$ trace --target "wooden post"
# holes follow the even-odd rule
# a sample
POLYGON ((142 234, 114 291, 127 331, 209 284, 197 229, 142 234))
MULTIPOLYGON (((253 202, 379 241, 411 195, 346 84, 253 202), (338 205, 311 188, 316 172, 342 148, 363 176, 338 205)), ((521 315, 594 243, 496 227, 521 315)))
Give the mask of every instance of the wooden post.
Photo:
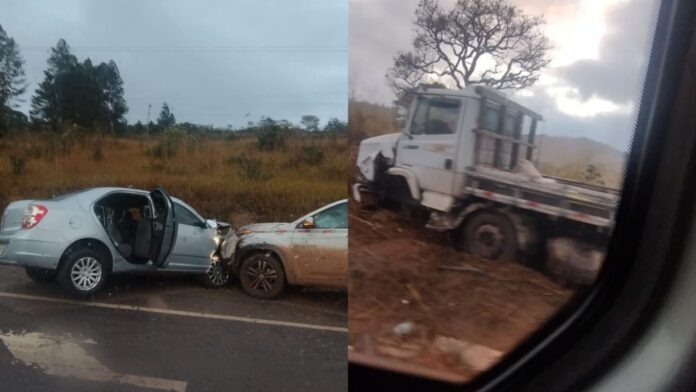
MULTIPOLYGON (((502 141, 496 137, 494 144, 494 159, 493 166, 496 168, 500 168, 501 164, 501 151, 502 141)), ((497 132, 500 136, 504 134, 504 130, 505 122, 507 114, 506 113, 507 109, 506 105, 501 105, 500 114, 497 132)))
MULTIPOLYGON (((537 119, 533 117, 530 132, 528 138, 528 143, 531 145, 535 144, 534 143, 535 135, 537 124, 537 119)), ((532 145, 527 147, 526 158, 527 160, 532 161, 533 149, 532 145)))
MULTIPOLYGON (((515 140, 521 141, 522 125, 523 127, 524 116, 522 112, 519 112, 517 117, 513 136, 515 140)), ((513 143, 512 147, 510 167, 514 169, 517 163, 519 154, 519 147, 520 147, 519 143, 513 143)))

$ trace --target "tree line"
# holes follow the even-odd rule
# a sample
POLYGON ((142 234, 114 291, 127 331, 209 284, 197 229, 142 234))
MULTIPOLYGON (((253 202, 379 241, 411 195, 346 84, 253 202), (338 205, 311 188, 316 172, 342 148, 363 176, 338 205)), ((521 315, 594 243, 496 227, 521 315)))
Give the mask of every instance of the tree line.
POLYGON ((164 102, 156 122, 128 124, 125 115, 129 109, 124 96, 124 86, 117 64, 112 60, 95 65, 88 57, 81 62, 71 51, 66 41, 61 38, 51 50, 43 78, 30 100, 31 108, 28 117, 17 109, 28 86, 24 69, 24 61, 20 53, 18 43, 0 27, 0 136, 9 130, 17 128, 48 129, 55 132, 62 132, 75 127, 88 131, 99 130, 119 134, 158 134, 173 126, 188 132, 258 131, 265 128, 298 129, 309 132, 325 131, 332 132, 346 132, 348 124, 335 118, 330 119, 324 127, 320 128, 320 119, 313 115, 302 116, 301 128, 284 120, 277 121, 264 117, 256 124, 250 123, 245 127, 234 129, 230 126, 224 129, 187 122, 179 123, 169 105, 164 102))

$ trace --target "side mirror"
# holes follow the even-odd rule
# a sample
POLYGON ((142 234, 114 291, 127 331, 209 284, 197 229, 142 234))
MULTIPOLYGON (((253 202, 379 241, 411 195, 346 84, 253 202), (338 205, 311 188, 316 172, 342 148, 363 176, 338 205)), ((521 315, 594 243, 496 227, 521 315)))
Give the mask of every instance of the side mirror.
POLYGON ((400 129, 404 129, 406 125, 406 117, 404 116, 397 116, 396 119, 396 123, 398 128, 400 129))
POLYGON ((207 228, 216 229, 218 226, 218 222, 217 224, 216 220, 211 219, 207 219, 205 223, 207 228))
POLYGON ((307 217, 302 223, 302 228, 305 229, 310 229, 315 227, 315 223, 313 218, 311 217, 307 217))

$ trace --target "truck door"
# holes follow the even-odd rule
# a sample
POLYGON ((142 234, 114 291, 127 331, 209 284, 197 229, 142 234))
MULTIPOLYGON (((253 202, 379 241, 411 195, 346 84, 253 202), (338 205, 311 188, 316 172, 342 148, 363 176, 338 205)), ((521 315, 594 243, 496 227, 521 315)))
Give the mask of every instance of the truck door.
POLYGON ((150 253, 150 259, 157 267, 166 267, 168 261, 167 257, 169 254, 176 235, 176 229, 175 214, 172 201, 164 189, 157 187, 150 194, 155 209, 152 221, 152 227, 150 253))
POLYGON ((455 175, 455 169, 457 137, 463 104, 463 100, 454 98, 421 96, 417 100, 411 120, 397 146, 396 165, 411 169, 416 175, 422 190, 451 194, 455 175))

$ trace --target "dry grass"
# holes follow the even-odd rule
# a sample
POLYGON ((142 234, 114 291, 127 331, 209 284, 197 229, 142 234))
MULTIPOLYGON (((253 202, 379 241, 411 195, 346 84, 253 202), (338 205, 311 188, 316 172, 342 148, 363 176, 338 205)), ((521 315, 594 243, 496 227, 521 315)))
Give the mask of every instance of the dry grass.
POLYGON ((232 139, 220 137, 176 135, 169 141, 176 151, 164 157, 155 151, 166 143, 163 138, 134 137, 124 138, 92 135, 70 136, 42 135, 13 135, 0 139, 0 178, 4 179, 0 192, 0 208, 4 209, 11 200, 40 198, 88 187, 105 186, 128 186, 145 189, 162 186, 171 194, 184 200, 205 216, 232 222, 236 225, 256 220, 287 220, 295 218, 326 203, 346 197, 347 159, 347 141, 345 137, 292 137, 285 148, 272 151, 259 151, 256 146, 256 138, 251 136, 232 139), (303 161, 302 148, 316 145, 324 154, 321 163, 303 161), (261 176, 249 176, 248 162, 254 163, 261 176))

